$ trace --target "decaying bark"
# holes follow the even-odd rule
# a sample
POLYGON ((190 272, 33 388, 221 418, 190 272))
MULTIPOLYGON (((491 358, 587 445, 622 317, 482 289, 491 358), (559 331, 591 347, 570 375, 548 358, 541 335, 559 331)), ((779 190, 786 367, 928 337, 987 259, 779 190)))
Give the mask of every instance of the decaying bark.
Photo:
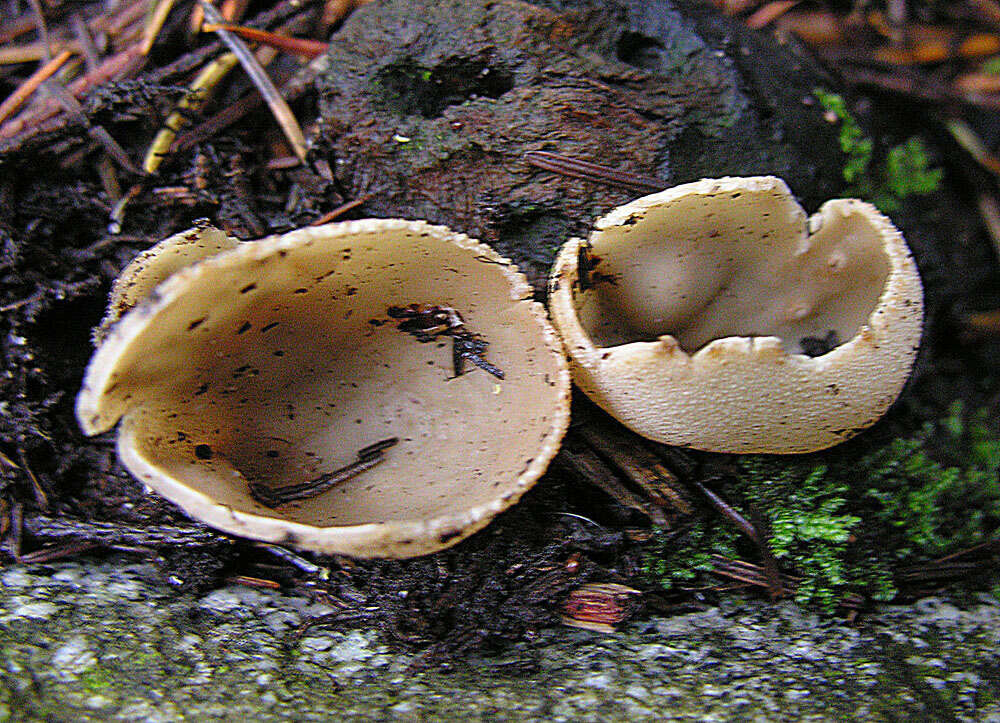
POLYGON ((475 235, 515 258, 537 282, 551 263, 553 251, 572 234, 581 234, 595 217, 639 194, 634 191, 554 174, 525 162, 527 152, 547 151, 662 180, 664 187, 706 175, 773 173, 786 178, 807 203, 835 195, 841 157, 833 130, 810 100, 811 89, 826 82, 817 66, 787 48, 775 47, 691 6, 668 2, 598 2, 550 3, 395 0, 370 5, 356 12, 333 38, 320 75, 322 131, 314 146, 326 157, 349 198, 374 193, 365 210, 372 215, 425 218, 475 235))

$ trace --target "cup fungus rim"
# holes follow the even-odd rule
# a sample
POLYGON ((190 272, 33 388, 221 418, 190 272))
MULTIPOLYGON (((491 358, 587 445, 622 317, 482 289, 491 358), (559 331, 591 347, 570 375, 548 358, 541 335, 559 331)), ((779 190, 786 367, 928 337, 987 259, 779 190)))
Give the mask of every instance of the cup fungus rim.
POLYGON ((808 217, 782 179, 773 176, 707 178, 646 196, 617 208, 595 222, 588 241, 574 237, 559 250, 549 281, 550 315, 570 357, 574 380, 585 392, 626 426, 657 441, 717 452, 784 453, 814 451, 847 439, 879 418, 900 393, 915 359, 923 326, 923 294, 918 269, 900 232, 873 204, 854 199, 830 199, 808 217), (783 209, 789 212, 786 228, 800 251, 809 250, 811 240, 825 225, 859 216, 870 227, 873 248, 877 244, 886 262, 881 291, 851 337, 823 353, 813 356, 787 349, 781 337, 772 334, 717 336, 690 352, 682 348, 674 334, 604 346, 595 343, 578 312, 580 246, 589 243, 600 253, 599 235, 606 230, 641 223, 645 215, 686 196, 718 196, 737 191, 761 193, 774 203, 773 218, 783 209), (719 405, 722 398, 733 408, 719 420, 719 405), (884 376, 884 384, 873 383, 872 374, 884 376), (840 394, 849 387, 856 398, 840 394))
POLYGON ((88 437, 117 428, 117 448, 120 459, 135 476, 199 520, 228 533, 271 542, 286 543, 316 551, 369 557, 411 557, 447 548, 481 529, 497 514, 517 502, 542 475, 557 452, 570 421, 570 372, 562 341, 550 323, 544 307, 532 299, 532 289, 516 265, 485 244, 446 227, 420 220, 392 219, 363 219, 303 228, 250 241, 245 241, 173 273, 111 325, 87 366, 75 409, 78 422, 88 437), (315 525, 231 508, 188 483, 165 472, 135 449, 134 408, 111 414, 102 409, 117 359, 146 328, 147 323, 193 285, 223 265, 265 259, 283 250, 318 240, 364 233, 396 231, 429 235, 474 254, 487 267, 498 267, 508 284, 508 299, 511 304, 525 303, 555 368, 556 406, 549 414, 547 430, 533 456, 502 495, 465 509, 424 518, 416 517, 342 525, 315 525))

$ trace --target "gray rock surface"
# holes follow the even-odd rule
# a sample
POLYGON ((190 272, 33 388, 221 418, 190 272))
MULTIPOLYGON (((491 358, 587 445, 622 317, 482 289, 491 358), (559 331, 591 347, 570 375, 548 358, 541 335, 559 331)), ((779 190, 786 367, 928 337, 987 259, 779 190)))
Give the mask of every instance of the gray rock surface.
POLYGON ((856 628, 803 613, 795 605, 736 599, 704 612, 634 622, 618 635, 605 636, 565 628, 545 631, 538 639, 509 648, 497 657, 465 661, 447 671, 413 672, 417 656, 390 651, 372 630, 333 631, 317 625, 296 636, 300 624, 331 609, 306 598, 234 585, 202 595, 181 594, 160 584, 153 566, 110 562, 84 565, 75 563, 0 569, 0 720, 438 720, 442 719, 651 720, 1000 720, 1000 603, 985 594, 965 608, 933 597, 908 607, 891 607, 856 628))

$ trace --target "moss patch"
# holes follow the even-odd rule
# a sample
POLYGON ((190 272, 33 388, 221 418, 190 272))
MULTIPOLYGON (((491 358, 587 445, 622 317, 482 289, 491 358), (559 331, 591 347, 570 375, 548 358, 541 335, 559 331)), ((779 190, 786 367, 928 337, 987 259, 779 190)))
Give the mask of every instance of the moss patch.
POLYGON ((846 158, 842 171, 843 179, 848 185, 844 192, 870 201, 886 214, 898 210, 903 199, 913 195, 925 195, 936 191, 940 186, 943 174, 942 168, 932 168, 927 147, 921 139, 915 136, 888 149, 878 162, 874 162, 875 146, 872 139, 865 133, 849 110, 845 98, 817 87, 813 92, 825 112, 832 115, 840 125, 839 136, 840 147, 846 158))
MULTIPOLYGON (((764 519, 769 527, 769 545, 783 572, 799 578, 795 591, 795 601, 830 613, 849 594, 881 601, 893 600, 898 594, 897 574, 902 567, 923 564, 997 538, 1000 527, 1000 437, 988 427, 985 409, 967 416, 958 402, 942 421, 927 424, 911 438, 893 440, 856 460, 824 453, 791 458, 751 455, 737 459, 729 485, 719 489, 729 503, 748 519, 764 519)), ((757 560, 757 549, 730 524, 714 514, 701 519, 685 531, 659 531, 645 554, 644 572, 651 581, 667 590, 710 581, 705 575, 715 567, 714 555, 757 560)), ((996 579, 981 581, 996 586, 996 579)))

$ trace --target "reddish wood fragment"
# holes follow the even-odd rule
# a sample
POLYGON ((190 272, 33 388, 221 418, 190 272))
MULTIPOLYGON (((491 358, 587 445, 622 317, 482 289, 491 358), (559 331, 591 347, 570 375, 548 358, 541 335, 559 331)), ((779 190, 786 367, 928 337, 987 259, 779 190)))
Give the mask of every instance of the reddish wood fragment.
POLYGON ((641 591, 617 583, 590 583, 573 590, 562 605, 562 622, 567 625, 603 632, 614 632, 614 625, 620 623, 635 612, 641 591))

